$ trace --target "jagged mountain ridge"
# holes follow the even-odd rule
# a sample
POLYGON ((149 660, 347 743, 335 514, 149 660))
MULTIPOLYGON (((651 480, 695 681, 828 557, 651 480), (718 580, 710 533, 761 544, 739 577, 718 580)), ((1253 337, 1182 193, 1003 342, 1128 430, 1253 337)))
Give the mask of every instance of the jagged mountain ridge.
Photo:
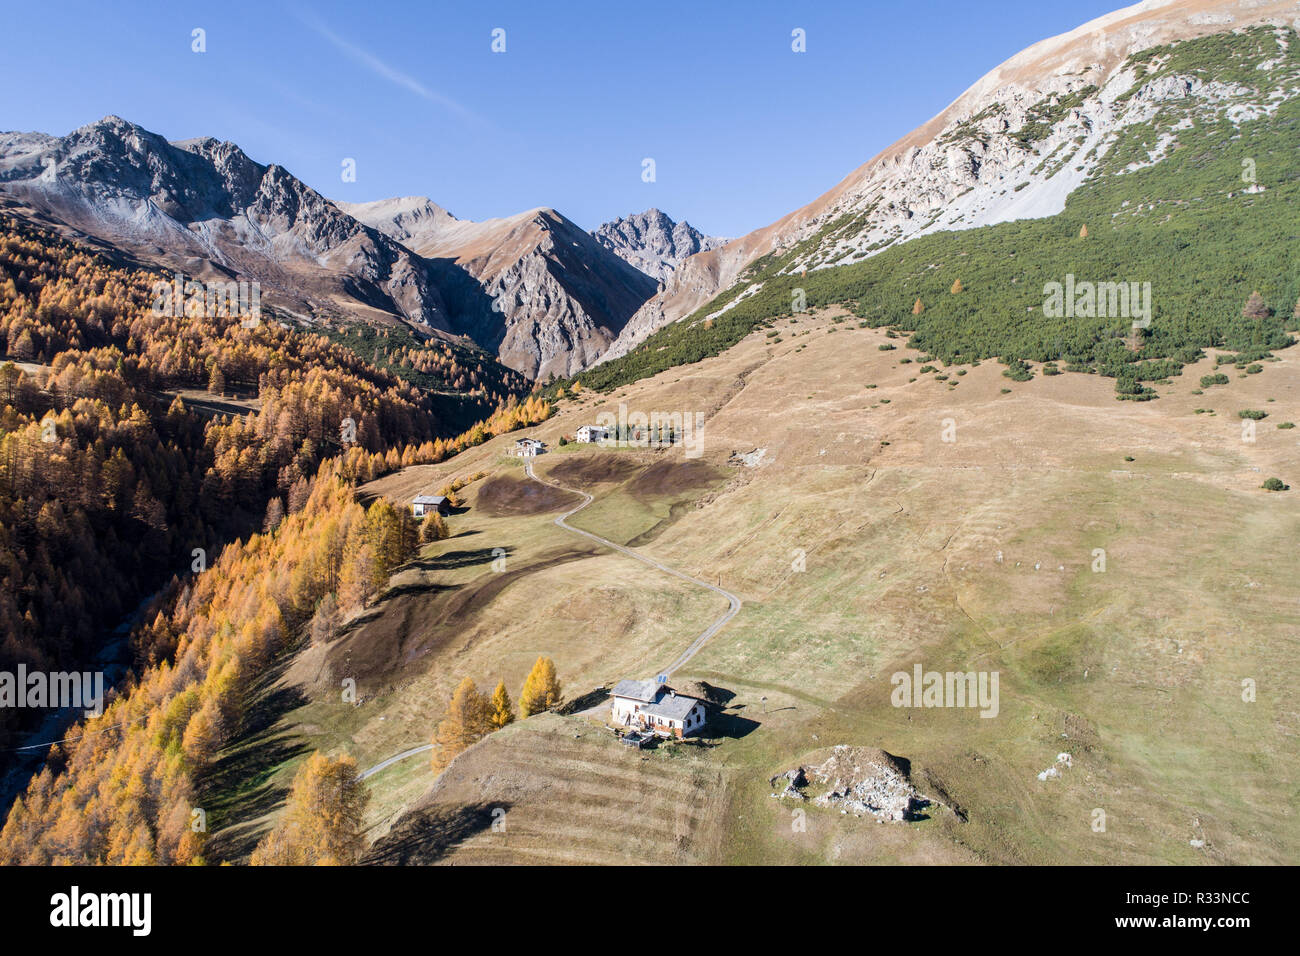
POLYGON ((1268 104, 1234 104, 1235 91, 1198 84, 1194 78, 1167 78, 1126 98, 1139 79, 1123 67, 1131 54, 1175 41, 1261 24, 1300 28, 1300 3, 1290 0, 1148 0, 1088 22, 1073 31, 1036 43, 983 76, 945 110, 856 169, 827 193, 770 225, 683 261, 656 295, 635 314, 601 361, 624 355, 659 328, 688 316, 730 288, 730 302, 756 288, 745 281, 745 272, 765 257, 783 258, 782 271, 795 272, 858 261, 893 244, 931 232, 1055 214, 1103 155, 1109 138, 1126 126, 1149 119, 1166 101, 1196 97, 1212 109, 1268 108, 1268 104))
POLYGON ((144 262, 207 279, 245 278, 262 284, 263 299, 305 318, 351 317, 380 323, 401 320, 430 335, 463 336, 496 353, 503 364, 532 378, 572 374, 592 364, 620 332, 623 324, 655 291, 656 281, 633 267, 553 209, 537 209, 480 224, 459 219, 428 199, 395 199, 363 204, 334 203, 292 176, 283 166, 258 164, 233 143, 204 138, 174 142, 114 115, 58 137, 40 133, 0 133, 0 203, 11 213, 106 244, 144 262))
POLYGON ((655 207, 640 213, 627 216, 603 224, 592 232, 592 236, 602 245, 641 271, 663 283, 686 258, 699 252, 716 248, 729 240, 724 238, 705 235, 685 221, 676 222, 655 207))
POLYGON ((399 243, 351 218, 279 165, 259 165, 233 144, 206 137, 173 143, 117 116, 108 116, 59 138, 39 133, 0 133, 0 192, 13 208, 130 252, 148 261, 203 277, 234 276, 262 283, 264 297, 300 312, 348 310, 392 315, 429 330, 452 331, 447 310, 423 263, 399 243))
POLYGON ((400 242, 431 263, 435 274, 444 276, 444 289, 467 330, 480 343, 495 350, 503 363, 535 379, 571 375, 591 365, 617 336, 628 318, 656 291, 656 281, 627 263, 553 208, 536 208, 512 216, 476 222, 458 219, 426 198, 411 197, 358 204, 338 203, 341 210, 400 242), (477 286, 447 292, 448 270, 459 270, 473 279, 477 286))

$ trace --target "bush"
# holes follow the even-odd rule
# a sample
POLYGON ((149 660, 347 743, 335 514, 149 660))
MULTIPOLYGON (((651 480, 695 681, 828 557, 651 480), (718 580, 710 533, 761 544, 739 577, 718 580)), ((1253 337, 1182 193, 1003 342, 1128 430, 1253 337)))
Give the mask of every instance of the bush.
POLYGON ((1008 367, 1002 374, 1014 381, 1019 382, 1030 381, 1033 377, 1032 371, 1024 361, 1019 359, 1012 359, 1007 362, 1008 367))
POLYGON ((1289 489, 1289 486, 1284 483, 1279 479, 1275 477, 1271 477, 1264 482, 1261 487, 1265 490, 1272 491, 1284 491, 1289 489))
POLYGON ((1228 384, 1229 380, 1228 375, 1221 373, 1203 376, 1200 380, 1201 388, 1207 388, 1216 385, 1228 384))
POLYGON ((1267 417, 1268 413, 1260 410, 1246 409, 1238 412, 1238 417, 1242 419, 1261 420, 1267 417))

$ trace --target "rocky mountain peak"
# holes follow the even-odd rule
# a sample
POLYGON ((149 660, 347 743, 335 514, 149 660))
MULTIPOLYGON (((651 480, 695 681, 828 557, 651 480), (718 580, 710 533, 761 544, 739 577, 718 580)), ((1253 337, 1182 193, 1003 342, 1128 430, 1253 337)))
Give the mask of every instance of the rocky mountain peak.
POLYGON ((665 281, 683 260, 689 256, 722 245, 725 239, 705 235, 685 221, 676 223, 659 209, 652 207, 645 211, 605 223, 591 233, 597 242, 635 267, 661 282, 665 281))
POLYGON ((262 284, 264 296, 296 310, 337 312, 342 304, 353 302, 362 312, 383 312, 421 325, 447 329, 443 304, 422 263, 403 246, 345 214, 279 165, 259 165, 234 144, 206 136, 174 143, 118 116, 107 116, 58 138, 41 134, 0 134, 0 192, 12 203, 71 230, 120 247, 163 266, 200 274, 213 270, 227 279, 233 274, 262 284))

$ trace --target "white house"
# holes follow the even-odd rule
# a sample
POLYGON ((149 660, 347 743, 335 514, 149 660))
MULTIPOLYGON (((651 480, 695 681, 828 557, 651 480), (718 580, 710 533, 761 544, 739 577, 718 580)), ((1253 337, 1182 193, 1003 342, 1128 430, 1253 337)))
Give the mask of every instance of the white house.
POLYGON ((531 457, 543 453, 544 446, 542 442, 533 438, 521 438, 516 440, 515 445, 515 455, 522 457, 531 457))
POLYGON ((609 438, 609 430, 603 426, 593 425, 584 425, 577 430, 575 438, 578 443, 592 443, 603 442, 609 438))
POLYGON ((413 500, 412 509, 415 517, 422 517, 434 512, 445 515, 449 512, 450 508, 447 498, 439 495, 419 495, 413 500))
POLYGON ((669 686, 650 680, 622 680, 614 687, 611 697, 611 714, 613 722, 617 725, 653 733, 659 736, 680 738, 697 733, 703 728, 706 720, 706 708, 700 699, 678 694, 669 686))

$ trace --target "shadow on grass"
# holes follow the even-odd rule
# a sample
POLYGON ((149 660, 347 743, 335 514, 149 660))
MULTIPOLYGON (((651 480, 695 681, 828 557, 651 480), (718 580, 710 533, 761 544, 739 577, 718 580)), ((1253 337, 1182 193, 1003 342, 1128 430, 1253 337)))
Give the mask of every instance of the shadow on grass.
POLYGON ((556 712, 562 715, 571 715, 589 709, 607 701, 610 697, 610 688, 601 686, 565 702, 557 708, 556 712))
POLYGON ((422 558, 412 562, 410 566, 425 571, 448 570, 487 564, 500 557, 507 557, 516 549, 506 546, 494 548, 487 547, 470 550, 462 550, 448 551, 429 558, 422 558))
MULTIPOLYGON (((377 604, 381 605, 396 598, 412 595, 423 594, 434 594, 459 590, 461 586, 457 585, 450 586, 428 582, 412 582, 392 587, 384 591, 377 604)), ((354 623, 358 624, 367 623, 376 617, 382 616, 383 608, 379 607, 379 614, 367 616, 363 619, 357 619, 354 623)), ((354 629, 350 626, 348 631, 354 629)))
POLYGON ((276 729, 279 718, 308 701, 299 689, 275 686, 291 659, 287 656, 257 679, 245 697, 244 715, 237 742, 224 750, 210 769, 197 780, 199 803, 206 811, 209 830, 213 835, 208 842, 205 854, 211 862, 238 861, 246 858, 262 835, 259 819, 282 803, 288 792, 288 785, 273 783, 274 774, 282 765, 303 755, 309 748, 295 735, 276 729))
POLYGON ((481 802, 462 805, 439 804, 411 811, 398 820, 387 834, 376 841, 362 858, 362 865, 427 865, 438 861, 457 845, 475 835, 489 830, 497 819, 502 818, 511 805, 507 802, 481 802))
POLYGON ((740 739, 745 737, 761 726, 760 722, 732 713, 718 712, 710 715, 706 729, 707 736, 714 738, 740 739))

